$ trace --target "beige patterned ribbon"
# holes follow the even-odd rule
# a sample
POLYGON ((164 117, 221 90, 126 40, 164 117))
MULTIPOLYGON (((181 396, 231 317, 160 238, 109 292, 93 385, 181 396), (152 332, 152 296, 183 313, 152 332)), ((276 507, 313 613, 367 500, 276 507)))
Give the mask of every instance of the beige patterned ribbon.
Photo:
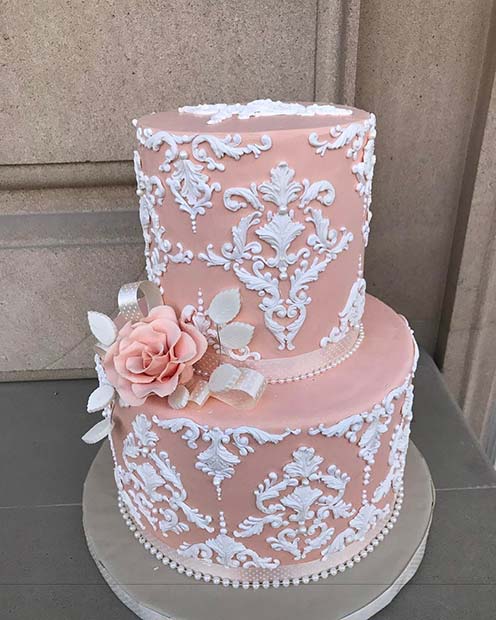
POLYGON ((118 295, 118 304, 120 314, 127 320, 133 322, 137 321, 145 317, 152 308, 163 305, 163 299, 159 289, 155 284, 147 280, 124 284, 120 289, 118 295), (146 312, 141 311, 144 303, 146 306, 146 312))
POLYGON ((294 356, 283 358, 276 358, 260 360, 247 360, 243 362, 235 362, 225 355, 219 356, 218 352, 210 348, 196 366, 196 372, 204 377, 208 377, 219 363, 228 362, 234 364, 241 364, 245 367, 254 369, 264 375, 269 383, 284 383, 314 376, 340 364, 354 353, 362 343, 364 335, 362 325, 357 328, 351 328, 339 342, 331 343, 324 347, 294 356))
POLYGON ((239 372, 239 376, 228 388, 214 392, 209 382, 203 379, 195 377, 187 387, 190 391, 189 400, 199 407, 203 406, 209 397, 213 397, 235 408, 248 409, 253 408, 257 403, 264 391, 267 385, 267 381, 261 373, 249 368, 238 368, 239 372))

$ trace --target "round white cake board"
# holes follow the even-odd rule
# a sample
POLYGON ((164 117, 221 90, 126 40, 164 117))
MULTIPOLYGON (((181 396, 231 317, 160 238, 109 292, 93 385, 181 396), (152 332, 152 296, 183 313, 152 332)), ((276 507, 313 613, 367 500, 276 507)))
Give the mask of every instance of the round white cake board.
POLYGON ((96 456, 86 479, 83 496, 83 523, 89 549, 103 577, 119 599, 143 620, 262 620, 366 620, 385 607, 414 575, 422 559, 431 522, 435 496, 429 470, 423 458, 414 445, 410 444, 405 475, 405 497, 401 513, 393 529, 369 556, 343 573, 305 585, 254 590, 235 589, 201 581, 179 574, 158 561, 135 540, 119 513, 110 450, 106 443, 96 456))

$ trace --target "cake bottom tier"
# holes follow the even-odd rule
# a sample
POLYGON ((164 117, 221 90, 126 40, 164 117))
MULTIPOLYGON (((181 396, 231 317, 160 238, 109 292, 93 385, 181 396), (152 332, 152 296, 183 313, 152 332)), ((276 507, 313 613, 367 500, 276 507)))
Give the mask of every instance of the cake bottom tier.
POLYGON ((120 507, 131 532, 161 561, 198 578, 236 585, 286 585, 341 572, 366 556, 395 524, 403 499, 403 478, 412 413, 413 388, 412 383, 417 357, 417 348, 405 319, 369 295, 363 320, 365 337, 359 349, 345 362, 318 377, 280 385, 270 385, 254 411, 240 411, 211 398, 202 409, 172 410, 163 399, 151 398, 142 407, 114 407, 111 440, 120 507))

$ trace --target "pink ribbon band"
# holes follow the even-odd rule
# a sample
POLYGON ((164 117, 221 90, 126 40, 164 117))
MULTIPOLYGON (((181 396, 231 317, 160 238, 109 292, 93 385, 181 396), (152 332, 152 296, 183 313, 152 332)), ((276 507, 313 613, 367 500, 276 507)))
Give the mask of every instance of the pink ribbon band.
MULTIPOLYGON (((265 376, 268 383, 285 383, 315 376, 338 365, 351 356, 358 348, 363 340, 364 335, 363 326, 361 325, 357 328, 351 328, 343 338, 338 343, 331 343, 324 347, 305 353, 285 358, 260 360, 256 361, 248 360, 243 362, 243 366, 255 370, 265 376)), ((219 359, 223 363, 229 363, 236 365, 235 361, 224 355, 220 355, 210 348, 200 361, 196 364, 195 371, 203 377, 208 377, 219 364, 219 359)))

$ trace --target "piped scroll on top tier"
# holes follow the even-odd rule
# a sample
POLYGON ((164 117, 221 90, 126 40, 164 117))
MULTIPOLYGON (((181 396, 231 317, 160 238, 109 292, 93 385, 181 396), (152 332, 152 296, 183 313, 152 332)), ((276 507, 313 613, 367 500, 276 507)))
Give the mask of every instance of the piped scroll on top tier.
POLYGON ((227 352, 232 361, 257 362, 301 356, 341 342, 352 350, 358 338, 365 297, 363 273, 364 249, 368 239, 371 189, 374 162, 375 116, 352 108, 296 104, 266 103, 266 114, 258 101, 244 106, 212 106, 206 115, 206 108, 149 115, 135 122, 139 144, 135 160, 148 278, 161 287, 165 300, 180 312, 188 305, 204 318, 205 334, 211 345, 221 346, 203 308, 222 290, 240 289, 242 302, 238 320, 255 328, 250 344, 227 352), (208 122, 218 112, 223 121, 213 125, 208 122))

